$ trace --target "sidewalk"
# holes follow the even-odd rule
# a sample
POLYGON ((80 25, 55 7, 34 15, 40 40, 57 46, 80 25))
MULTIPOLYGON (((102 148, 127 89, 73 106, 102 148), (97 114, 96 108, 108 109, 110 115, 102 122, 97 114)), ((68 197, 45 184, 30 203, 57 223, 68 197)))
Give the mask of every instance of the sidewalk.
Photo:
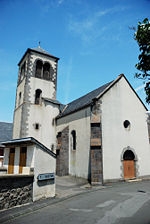
POLYGON ((56 176, 56 198, 66 198, 66 197, 78 194, 82 192, 84 192, 91 189, 92 188, 90 184, 86 180, 82 178, 78 178, 70 176, 64 176, 60 177, 56 176))
POLYGON ((32 212, 50 205, 53 204, 57 203, 66 199, 74 196, 80 194, 97 190, 105 188, 104 186, 91 186, 86 180, 82 178, 78 178, 69 176, 65 176, 61 177, 56 176, 56 194, 55 198, 51 198, 45 199, 40 200, 33 203, 23 205, 14 207, 10 209, 0 211, 0 223, 4 223, 16 217, 32 212))

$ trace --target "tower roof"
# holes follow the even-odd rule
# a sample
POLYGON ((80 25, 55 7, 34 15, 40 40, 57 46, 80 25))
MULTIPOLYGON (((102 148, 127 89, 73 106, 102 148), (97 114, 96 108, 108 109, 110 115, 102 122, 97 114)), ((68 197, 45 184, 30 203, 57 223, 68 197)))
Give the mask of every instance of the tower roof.
POLYGON ((35 48, 30 48, 34 51, 36 51, 40 53, 47 54, 49 55, 49 53, 45 50, 39 46, 35 48))
POLYGON ((57 62, 59 59, 59 58, 55 56, 50 54, 42 48, 39 46, 36 48, 28 48, 19 62, 18 64, 19 66, 26 55, 28 53, 33 52, 38 53, 42 55, 45 55, 49 57, 54 58, 57 62))

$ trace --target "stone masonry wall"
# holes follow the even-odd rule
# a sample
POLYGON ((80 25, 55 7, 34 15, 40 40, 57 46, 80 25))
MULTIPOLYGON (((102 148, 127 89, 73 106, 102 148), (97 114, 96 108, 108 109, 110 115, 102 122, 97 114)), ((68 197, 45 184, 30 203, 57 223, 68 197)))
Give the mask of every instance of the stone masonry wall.
POLYGON ((6 209, 19 205, 27 203, 32 202, 33 188, 33 175, 28 176, 26 175, 4 175, 0 176, 0 210, 5 209, 6 209))
POLYGON ((61 133, 61 135, 59 137, 59 143, 57 145, 57 151, 56 168, 56 174, 59 176, 64 176, 69 174, 69 127, 67 126, 61 133))
POLYGON ((100 184, 100 186, 103 182, 103 173, 102 154, 102 138, 101 123, 101 119, 100 112, 101 114, 100 107, 100 103, 101 102, 97 101, 92 105, 91 110, 91 131, 90 148, 91 148, 90 153, 90 163, 91 173, 90 171, 91 176, 90 178, 91 184, 95 185, 96 184, 100 184))
POLYGON ((91 184, 93 185, 102 184, 103 175, 102 170, 102 153, 101 149, 92 148, 91 151, 91 184))

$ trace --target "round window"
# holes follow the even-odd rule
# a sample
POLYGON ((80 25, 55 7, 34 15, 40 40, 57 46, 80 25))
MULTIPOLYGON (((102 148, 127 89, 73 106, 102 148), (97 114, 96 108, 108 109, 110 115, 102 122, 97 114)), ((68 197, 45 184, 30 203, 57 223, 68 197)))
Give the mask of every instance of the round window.
POLYGON ((126 119, 123 123, 124 127, 127 128, 130 126, 130 122, 127 120, 126 119))

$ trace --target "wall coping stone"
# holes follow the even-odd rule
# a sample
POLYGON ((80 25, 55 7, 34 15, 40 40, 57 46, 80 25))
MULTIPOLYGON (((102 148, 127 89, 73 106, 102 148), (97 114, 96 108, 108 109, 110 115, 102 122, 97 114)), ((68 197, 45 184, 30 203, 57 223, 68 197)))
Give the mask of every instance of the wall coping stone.
POLYGON ((34 174, 0 174, 0 179, 9 178, 19 178, 30 177, 34 177, 34 174))
POLYGON ((5 167, 0 167, 0 171, 7 171, 7 168, 5 167))

